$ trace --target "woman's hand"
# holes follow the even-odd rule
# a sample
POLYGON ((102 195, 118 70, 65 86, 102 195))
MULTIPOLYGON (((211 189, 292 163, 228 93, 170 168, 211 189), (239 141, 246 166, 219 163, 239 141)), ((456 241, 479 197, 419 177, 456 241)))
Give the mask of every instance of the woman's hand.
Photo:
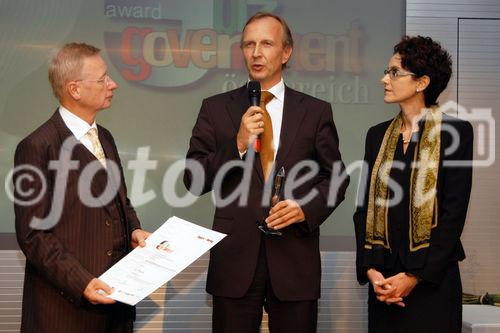
MULTIPOLYGON (((389 300, 400 299, 400 301, 396 302, 397 305, 404 307, 403 297, 408 296, 419 282, 419 280, 416 276, 412 275, 402 272, 388 278, 380 282, 383 285, 391 285, 391 291, 389 294, 385 295, 386 299, 384 300, 387 304, 389 300)), ((392 301, 389 303, 394 303, 392 301)))
POLYGON ((367 276, 369 280, 373 287, 375 293, 378 300, 387 304, 391 304, 396 303, 394 304, 405 306, 402 302, 402 297, 396 297, 392 296, 393 290, 393 286, 389 283, 384 282, 387 281, 381 273, 374 268, 370 268, 367 272, 367 276))

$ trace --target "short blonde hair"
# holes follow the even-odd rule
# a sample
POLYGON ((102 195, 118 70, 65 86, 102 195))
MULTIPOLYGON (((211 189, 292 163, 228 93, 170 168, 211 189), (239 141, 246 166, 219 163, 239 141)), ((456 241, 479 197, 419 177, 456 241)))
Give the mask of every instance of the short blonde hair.
POLYGON ((88 57, 94 56, 100 52, 100 49, 91 45, 84 43, 68 43, 58 50, 52 58, 50 59, 48 69, 48 76, 54 95, 60 101, 64 87, 68 81, 79 79, 83 66, 83 60, 88 57))

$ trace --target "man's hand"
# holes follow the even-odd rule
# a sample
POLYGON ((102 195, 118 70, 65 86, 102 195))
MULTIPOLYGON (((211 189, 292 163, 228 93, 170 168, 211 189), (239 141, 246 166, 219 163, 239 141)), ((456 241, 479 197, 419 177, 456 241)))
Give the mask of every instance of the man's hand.
POLYGON ((89 283, 85 289, 83 295, 90 303, 95 304, 111 304, 116 303, 116 301, 105 296, 112 293, 112 288, 110 287, 104 282, 94 277, 89 283))
POLYGON ((131 246, 132 248, 136 248, 138 246, 143 247, 146 245, 145 240, 149 237, 150 233, 141 229, 137 229, 132 232, 131 239, 131 246))
POLYGON ((395 304, 399 306, 404 307, 405 305, 403 301, 402 297, 396 297, 392 295, 393 290, 393 286, 389 283, 387 283, 384 277, 380 272, 373 268, 370 268, 367 272, 367 276, 369 280, 372 285, 377 298, 379 301, 384 302, 389 305, 391 304, 395 304))
POLYGON ((268 228, 278 230, 286 227, 294 223, 304 222, 305 216, 302 209, 296 201, 290 200, 285 200, 279 202, 271 208, 269 215, 265 220, 267 224, 268 228))
POLYGON ((258 135, 260 135, 264 130, 263 110, 257 106, 250 106, 247 110, 243 116, 240 123, 240 127, 237 136, 237 146, 240 153, 242 153, 247 150, 247 147, 254 142, 258 135))

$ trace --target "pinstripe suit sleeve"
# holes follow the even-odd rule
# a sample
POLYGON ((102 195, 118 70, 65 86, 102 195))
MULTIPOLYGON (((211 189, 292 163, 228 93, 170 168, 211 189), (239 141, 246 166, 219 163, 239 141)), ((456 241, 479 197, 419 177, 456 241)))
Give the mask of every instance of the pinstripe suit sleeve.
MULTIPOLYGON (((30 205, 22 205, 15 202, 15 223, 17 239, 20 246, 28 261, 69 300, 76 303, 80 302, 84 289, 94 276, 84 268, 76 258, 68 251, 64 247, 51 230, 35 230, 30 227, 30 223, 33 217, 44 218, 49 213, 51 206, 53 180, 48 169, 48 164, 51 159, 50 147, 46 147, 46 140, 38 140, 27 138, 18 145, 15 155, 15 166, 28 165, 39 169, 47 181, 47 190, 40 200, 30 205)), ((35 177, 34 181, 27 184, 23 181, 15 187, 15 199, 30 199, 21 195, 22 191, 32 190, 31 197, 36 197, 42 189, 42 183, 40 179, 35 177)), ((26 173, 21 172, 14 175, 14 185, 26 173)))

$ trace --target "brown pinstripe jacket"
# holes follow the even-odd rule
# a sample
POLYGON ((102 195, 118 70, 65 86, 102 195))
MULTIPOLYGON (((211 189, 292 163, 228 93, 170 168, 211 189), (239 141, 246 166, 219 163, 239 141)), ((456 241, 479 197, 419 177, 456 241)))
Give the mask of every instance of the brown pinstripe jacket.
MULTIPOLYGON (((22 332, 124 332, 131 331, 134 308, 119 303, 110 306, 92 305, 82 297, 83 291, 92 278, 98 276, 124 255, 128 249, 131 232, 140 227, 140 223, 127 197, 123 173, 117 149, 112 136, 105 128, 99 126, 99 137, 107 158, 118 163, 120 172, 117 198, 103 207, 87 207, 78 197, 78 183, 82 169, 96 159, 82 144, 76 141, 57 110, 51 118, 19 143, 15 155, 15 165, 19 166, 27 164, 38 168, 46 179, 47 190, 38 201, 30 205, 15 204, 16 230, 18 242, 26 258, 26 267, 23 296, 22 332), (71 159, 79 162, 78 169, 69 171, 61 215, 56 225, 48 230, 34 230, 29 226, 33 217, 45 218, 55 204, 53 197, 56 180, 56 171, 49 167, 49 161, 58 159, 62 145, 68 138, 75 141, 75 146, 71 154, 71 159), (123 244, 123 252, 113 253, 117 242, 123 244), (117 231, 114 227, 122 231, 122 239, 116 239, 117 231), (115 208, 121 210, 120 215, 111 212, 115 208)), ((32 181, 17 181, 22 179, 21 171, 14 174, 15 193, 17 199, 21 199, 23 191, 32 189, 31 198, 35 197, 43 187, 39 177, 32 181)), ((102 193, 107 183, 106 173, 101 171, 96 173, 89 186, 95 198, 102 193)))

